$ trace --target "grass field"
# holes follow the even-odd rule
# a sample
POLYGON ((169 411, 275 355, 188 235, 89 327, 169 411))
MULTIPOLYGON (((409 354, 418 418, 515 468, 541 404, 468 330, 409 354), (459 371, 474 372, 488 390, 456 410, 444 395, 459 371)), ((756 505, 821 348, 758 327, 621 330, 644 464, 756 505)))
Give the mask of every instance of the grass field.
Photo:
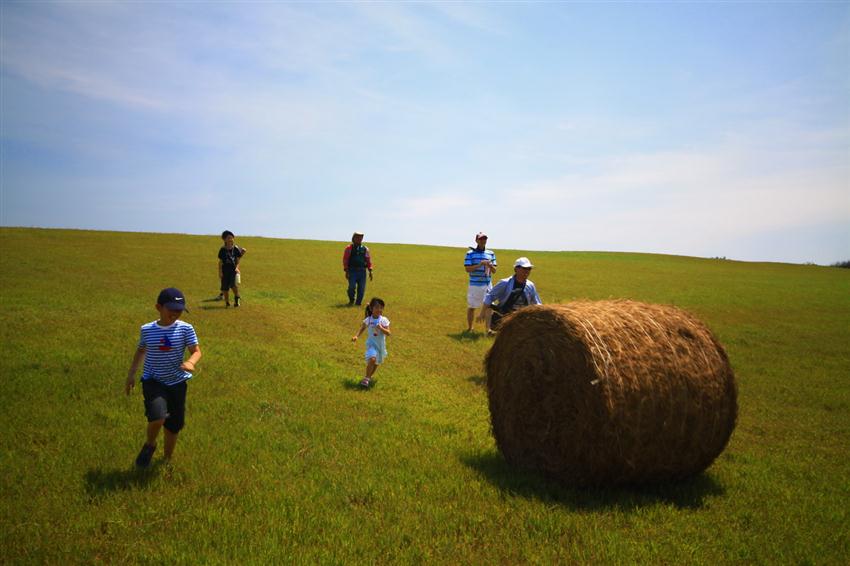
POLYGON ((0 446, 0 554, 4 563, 449 563, 453 564, 582 563, 778 563, 847 564, 850 545, 850 269, 614 253, 549 253, 496 249, 504 277, 514 257, 528 254, 537 267, 531 275, 546 303, 579 299, 624 298, 682 306, 706 322, 726 347, 739 382, 739 420, 729 446, 708 471, 688 483, 616 490, 572 490, 505 466, 490 435, 481 361, 491 342, 482 336, 465 337, 465 276, 460 248, 370 244, 377 269, 366 294, 384 297, 394 332, 374 389, 362 393, 354 385, 362 375, 362 345, 349 342, 364 312, 347 308, 341 266, 342 243, 243 238, 237 242, 250 250, 243 264, 243 308, 226 310, 215 301, 218 237, 3 228, 0 292, 4 354, 0 360, 0 420, 4 432, 0 446), (159 289, 173 284, 185 291, 204 354, 189 388, 187 422, 172 464, 138 474, 131 465, 143 439, 144 419, 140 388, 127 398, 121 390, 142 323, 156 319, 153 307, 159 289))

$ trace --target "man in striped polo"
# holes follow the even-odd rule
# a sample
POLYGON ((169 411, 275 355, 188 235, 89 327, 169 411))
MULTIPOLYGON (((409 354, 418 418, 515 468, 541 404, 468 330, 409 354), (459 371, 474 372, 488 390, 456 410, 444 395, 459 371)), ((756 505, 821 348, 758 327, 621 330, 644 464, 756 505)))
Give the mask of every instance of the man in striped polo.
MULTIPOLYGON (((467 315, 468 327, 467 332, 473 332, 475 310, 483 306, 484 297, 491 287, 492 276, 496 271, 497 263, 495 253, 485 248, 489 237, 484 233, 480 231, 475 237, 476 247, 471 247, 466 255, 464 265, 466 271, 469 275, 469 283, 467 299, 468 303, 467 315)), ((485 319, 486 330, 490 330, 490 319, 488 315, 485 319)))
POLYGON ((177 435, 184 426, 185 404, 187 388, 186 380, 190 379, 201 356, 198 339, 192 325, 178 319, 187 310, 185 296, 176 288, 167 288, 160 292, 155 306, 160 315, 159 320, 143 325, 137 348, 129 370, 124 390, 128 395, 135 385, 135 375, 140 363, 145 360, 141 379, 144 398, 145 412, 148 422, 146 433, 146 441, 136 459, 136 467, 148 468, 154 453, 160 429, 164 427, 165 442, 164 453, 166 460, 170 460, 177 442, 177 435), (185 349, 190 351, 190 357, 183 361, 185 349))

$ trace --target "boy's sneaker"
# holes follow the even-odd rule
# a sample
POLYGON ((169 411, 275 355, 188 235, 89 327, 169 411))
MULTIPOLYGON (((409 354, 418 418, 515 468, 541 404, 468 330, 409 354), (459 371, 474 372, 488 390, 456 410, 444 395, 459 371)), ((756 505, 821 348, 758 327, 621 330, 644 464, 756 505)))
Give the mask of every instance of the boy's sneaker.
POLYGON ((239 307, 240 305, 241 298, 240 296, 236 296, 234 302, 234 307, 239 307))
POLYGON ((223 293, 221 293, 213 300, 218 301, 220 301, 224 299, 223 293))
POLYGON ((360 382, 359 384, 361 388, 367 389, 370 387, 371 381, 369 377, 364 377, 360 382))
POLYGON ((151 446, 152 445, 145 444, 142 448, 137 457, 135 463, 136 467, 141 468, 146 468, 150 465, 153 455, 155 451, 156 447, 155 445, 151 446))

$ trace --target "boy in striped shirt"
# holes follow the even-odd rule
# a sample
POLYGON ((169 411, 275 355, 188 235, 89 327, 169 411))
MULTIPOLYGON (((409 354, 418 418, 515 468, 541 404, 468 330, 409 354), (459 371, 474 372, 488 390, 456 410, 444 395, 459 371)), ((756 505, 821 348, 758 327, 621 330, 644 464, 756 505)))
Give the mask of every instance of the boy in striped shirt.
POLYGON ((166 460, 170 460, 177 442, 177 435, 184 425, 187 380, 192 377, 196 365, 202 356, 196 334, 192 325, 179 320, 186 307, 185 297, 178 289, 168 288, 161 291, 155 306, 160 315, 159 320, 143 325, 139 342, 129 370, 124 391, 129 395, 135 384, 135 375, 140 362, 145 360, 141 379, 147 421, 146 441, 136 459, 136 467, 148 468, 154 453, 160 429, 165 427, 165 438, 164 455, 166 460), (191 356, 183 362, 184 352, 187 348, 191 356))
MULTIPOLYGON (((466 255, 464 263, 465 270, 469 275, 469 284, 467 298, 468 303, 467 316, 468 327, 467 332, 473 332, 473 327, 475 310, 482 307, 485 295, 491 288, 492 275, 496 272, 497 265, 495 253, 485 248, 489 237, 484 232, 480 232, 475 236, 476 248, 470 248, 466 255)), ((488 315, 485 319, 486 330, 490 331, 490 319, 488 315)))

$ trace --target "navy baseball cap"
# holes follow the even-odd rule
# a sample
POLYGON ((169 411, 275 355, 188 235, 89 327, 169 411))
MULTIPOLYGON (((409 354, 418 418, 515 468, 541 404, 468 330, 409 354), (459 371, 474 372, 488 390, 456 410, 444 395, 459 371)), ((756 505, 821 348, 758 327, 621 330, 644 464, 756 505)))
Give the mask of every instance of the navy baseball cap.
POLYGON ((161 291, 157 300, 157 304, 161 305, 166 308, 173 310, 184 310, 188 312, 185 298, 182 292, 175 288, 166 288, 161 291))

